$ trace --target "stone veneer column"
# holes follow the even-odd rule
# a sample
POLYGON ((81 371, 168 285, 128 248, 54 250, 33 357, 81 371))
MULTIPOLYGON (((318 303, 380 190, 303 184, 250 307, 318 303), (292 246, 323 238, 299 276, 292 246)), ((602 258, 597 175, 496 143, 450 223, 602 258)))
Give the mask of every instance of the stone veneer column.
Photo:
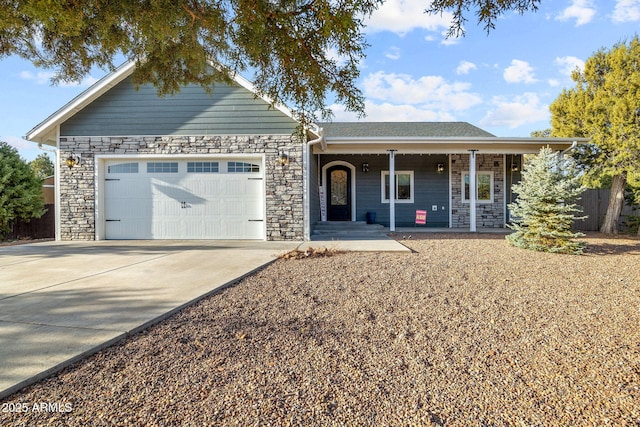
MULTIPOLYGON (((493 203, 487 203, 477 202, 476 207, 476 224, 478 228, 503 228, 505 223, 504 213, 505 209, 504 204, 505 185, 504 174, 504 155, 498 154, 483 154, 477 151, 476 156, 476 172, 492 171, 494 179, 493 183, 494 196, 493 203)), ((452 228, 464 228, 469 227, 470 206, 468 202, 462 202, 462 173, 469 170, 469 154, 453 154, 451 158, 451 182, 452 198, 451 202, 452 216, 452 228)))
POLYGON ((266 202, 265 223, 267 240, 303 240, 303 196, 302 143, 290 135, 278 135, 274 136, 168 136, 146 137, 62 137, 59 144, 60 152, 60 236, 60 240, 95 240, 95 154, 164 154, 176 156, 194 154, 222 155, 227 154, 265 154, 265 170, 266 202), (81 155, 81 164, 70 169, 65 164, 65 159, 72 153, 81 155), (277 160, 280 151, 284 151, 289 157, 289 163, 283 167, 277 160))

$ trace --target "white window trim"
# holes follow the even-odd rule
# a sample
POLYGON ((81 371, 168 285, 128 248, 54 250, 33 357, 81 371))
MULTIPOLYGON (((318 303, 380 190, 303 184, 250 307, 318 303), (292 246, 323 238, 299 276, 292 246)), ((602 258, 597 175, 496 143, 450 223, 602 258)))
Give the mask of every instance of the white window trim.
MULTIPOLYGON (((395 199, 395 204, 402 203, 414 203, 414 171, 395 171, 396 178, 395 182, 397 187, 398 182, 397 175, 400 174, 410 174, 410 199, 395 199)), ((381 171, 381 203, 386 204, 390 203, 389 199, 385 199, 385 177, 389 175, 389 171, 381 171)))
MULTIPOLYGON (((478 175, 490 175, 490 200, 483 200, 476 198, 476 204, 487 204, 494 203, 494 171, 476 171, 476 188, 480 181, 479 182, 478 175)), ((465 177, 469 175, 469 171, 462 171, 461 188, 461 195, 463 203, 468 203, 471 201, 465 197, 465 177)))

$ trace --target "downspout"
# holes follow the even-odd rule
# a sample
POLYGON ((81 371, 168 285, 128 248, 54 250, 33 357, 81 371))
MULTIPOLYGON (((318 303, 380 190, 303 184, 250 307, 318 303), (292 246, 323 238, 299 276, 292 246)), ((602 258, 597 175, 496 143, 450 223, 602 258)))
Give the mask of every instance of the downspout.
POLYGON ((565 154, 572 150, 577 146, 577 141, 573 141, 572 145, 568 148, 561 152, 562 155, 567 155, 565 154))
POLYGON ((556 156, 557 164, 556 166, 559 172, 562 168, 562 161, 565 155, 570 151, 574 149, 577 145, 577 141, 573 141, 572 145, 568 148, 560 152, 556 152, 556 156))
POLYGON ((310 179, 310 173, 309 162, 312 151, 311 150, 312 146, 320 143, 323 150, 326 149, 326 143, 324 136, 323 128, 315 126, 317 127, 314 131, 318 136, 318 138, 312 140, 303 145, 303 216, 304 214, 303 223, 303 239, 309 242, 311 234, 310 213, 309 187, 310 179))
POLYGON ((310 147, 318 143, 322 143, 321 146, 324 151, 326 148, 326 142, 324 138, 324 132, 322 127, 317 127, 315 131, 314 131, 318 136, 319 137, 315 139, 307 142, 307 146, 310 147))

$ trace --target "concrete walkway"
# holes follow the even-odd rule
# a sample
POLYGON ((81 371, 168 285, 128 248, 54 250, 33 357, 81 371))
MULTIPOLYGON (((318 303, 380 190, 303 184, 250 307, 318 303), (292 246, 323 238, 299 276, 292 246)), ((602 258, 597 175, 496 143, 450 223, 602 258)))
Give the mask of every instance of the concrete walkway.
POLYGON ((0 247, 0 399, 97 350, 166 317, 186 305, 248 274, 272 261, 282 254, 298 247, 301 242, 175 241, 101 241, 97 242, 52 242, 0 247))
POLYGON ((313 236, 312 240, 302 243, 299 249, 316 248, 326 248, 344 251, 371 252, 404 252, 411 253, 410 249, 384 234, 375 234, 373 235, 353 237, 338 235, 331 235, 313 236))

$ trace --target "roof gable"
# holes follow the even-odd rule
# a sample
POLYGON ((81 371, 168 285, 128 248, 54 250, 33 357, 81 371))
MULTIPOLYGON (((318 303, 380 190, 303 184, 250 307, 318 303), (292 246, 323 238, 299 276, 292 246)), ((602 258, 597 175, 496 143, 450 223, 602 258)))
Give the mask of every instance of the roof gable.
POLYGON ((212 95, 207 94, 203 89, 195 85, 187 86, 179 93, 159 98, 151 85, 143 85, 139 91, 134 91, 130 78, 135 70, 135 62, 127 62, 83 92, 28 132, 24 139, 55 146, 59 128, 68 135, 81 136, 115 136, 137 135, 186 134, 240 134, 253 133, 251 128, 243 125, 240 115, 231 103, 238 101, 244 104, 245 111, 253 109, 254 113, 248 113, 248 123, 260 122, 255 117, 267 116, 270 124, 261 128, 266 132, 275 133, 292 132, 298 124, 291 110, 282 105, 274 104, 266 97, 258 95, 254 86, 247 80, 237 75, 233 78, 235 85, 231 87, 223 84, 215 87, 212 95), (159 116, 154 116, 157 108, 159 116), (221 93, 217 100, 216 92, 221 93), (226 123, 230 126, 219 126, 226 123))

